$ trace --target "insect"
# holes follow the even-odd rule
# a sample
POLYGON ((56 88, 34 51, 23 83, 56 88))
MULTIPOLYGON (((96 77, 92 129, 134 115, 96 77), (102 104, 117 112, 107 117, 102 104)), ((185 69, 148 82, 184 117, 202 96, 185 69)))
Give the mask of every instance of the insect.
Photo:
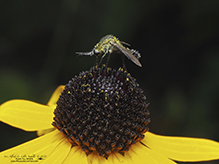
MULTIPOLYGON (((112 35, 107 35, 100 39, 99 43, 96 44, 92 50, 93 51, 87 52, 76 52, 76 54, 81 55, 87 55, 91 56, 96 55, 97 59, 100 54, 103 54, 100 61, 101 64, 102 59, 108 54, 109 54, 107 63, 108 62, 110 57, 110 54, 114 52, 119 52, 123 54, 129 59, 133 62, 140 67, 142 67, 141 62, 140 64, 139 59, 141 56, 139 52, 133 49, 128 49, 130 48, 123 46, 125 45, 130 46, 129 44, 118 40, 119 39, 112 35)), ((122 58, 124 67, 125 67, 124 62, 124 57, 122 58)))

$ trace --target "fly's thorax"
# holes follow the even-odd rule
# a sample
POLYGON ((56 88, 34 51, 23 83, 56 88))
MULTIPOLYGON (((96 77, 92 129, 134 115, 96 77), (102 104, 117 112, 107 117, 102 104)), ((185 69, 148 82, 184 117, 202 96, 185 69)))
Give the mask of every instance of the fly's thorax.
POLYGON ((99 42, 104 42, 110 40, 116 40, 117 39, 118 40, 116 37, 110 34, 111 35, 107 35, 102 38, 101 38, 99 42))

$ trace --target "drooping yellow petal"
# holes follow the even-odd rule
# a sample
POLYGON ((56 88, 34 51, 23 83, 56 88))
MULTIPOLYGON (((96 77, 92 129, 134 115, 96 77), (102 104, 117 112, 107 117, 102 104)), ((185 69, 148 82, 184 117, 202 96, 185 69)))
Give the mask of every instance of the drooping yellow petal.
POLYGON ((87 158, 88 164, 111 164, 108 162, 109 161, 104 158, 105 157, 100 156, 96 153, 91 153, 90 156, 89 154, 87 158))
MULTIPOLYGON (((52 155, 58 153, 56 152, 62 150, 63 154, 65 151, 65 153, 67 157, 68 153, 70 150, 71 145, 63 135, 57 130, 56 130, 52 132, 42 136, 30 141, 17 146, 10 149, 4 151, 0 153, 0 161, 6 164, 11 162, 11 160, 15 160, 17 158, 25 156, 24 160, 28 158, 26 157, 33 156, 34 158, 34 160, 38 160, 40 163, 45 161, 46 164, 47 158, 49 161, 52 155), (41 157, 43 159, 38 159, 41 157)), ((59 158, 59 160, 65 160, 59 158)))
POLYGON ((63 162, 62 164, 68 164, 72 163, 73 164, 73 163, 78 164, 88 164, 87 157, 84 151, 83 152, 79 146, 75 146, 73 147, 72 147, 70 152, 66 158, 63 162))
POLYGON ((154 151, 149 149, 149 148, 139 142, 134 145, 132 145, 132 146, 128 152, 125 152, 125 157, 130 156, 135 163, 139 163, 152 164, 156 164, 160 163, 165 164, 176 164, 176 163, 166 157, 165 157, 161 154, 158 153, 154 151))
POLYGON ((39 104, 31 101, 23 100, 11 100, 4 103, 0 106, 0 121, 1 121, 15 127, 28 131, 34 131, 44 129, 54 128, 51 124, 53 122, 53 118, 54 114, 53 115, 54 108, 50 107, 51 106, 39 104))
POLYGON ((60 96, 62 91, 63 91, 65 86, 64 85, 60 85, 60 86, 56 88, 56 89, 53 93, 50 99, 47 104, 47 105, 55 107, 56 105, 57 100, 58 102, 59 96, 60 96))
POLYGON ((181 137, 176 137, 164 136, 156 135, 152 133, 148 132, 147 131, 145 137, 141 142, 143 143, 153 150, 165 156, 174 160, 181 161, 203 161, 214 160, 219 159, 219 144, 218 142, 206 139, 195 138, 181 137))

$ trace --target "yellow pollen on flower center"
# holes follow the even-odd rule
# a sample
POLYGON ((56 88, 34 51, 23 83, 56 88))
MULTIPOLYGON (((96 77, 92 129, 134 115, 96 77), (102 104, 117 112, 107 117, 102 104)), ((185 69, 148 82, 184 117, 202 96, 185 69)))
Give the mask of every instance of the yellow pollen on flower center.
POLYGON ((57 106, 54 112, 55 115, 53 125, 65 135, 73 145, 81 146, 82 150, 88 154, 94 151, 105 157, 109 154, 115 151, 119 152, 128 151, 130 146, 144 138, 144 134, 148 129, 147 125, 150 121, 149 117, 149 111, 146 109, 148 104, 142 90, 138 86, 134 79, 127 72, 122 69, 117 71, 103 66, 102 68, 92 67, 89 71, 83 72, 69 81, 62 93, 57 103, 57 106))

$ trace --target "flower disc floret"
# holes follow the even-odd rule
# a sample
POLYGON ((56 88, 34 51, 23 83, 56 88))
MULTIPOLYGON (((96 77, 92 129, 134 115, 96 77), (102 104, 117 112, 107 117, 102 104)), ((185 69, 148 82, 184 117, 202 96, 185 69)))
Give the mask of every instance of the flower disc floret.
POLYGON ((148 125, 150 121, 149 116, 149 111, 146 109, 148 105, 146 98, 135 79, 126 71, 121 68, 117 70, 104 66, 100 67, 102 68, 93 67, 88 71, 83 72, 71 79, 62 92, 57 102, 57 106, 54 112, 55 115, 53 125, 55 127, 64 134, 73 145, 81 146, 82 150, 89 154, 93 152, 98 152, 100 156, 104 156, 106 157, 113 152, 123 152, 129 150, 130 146, 143 139, 145 131, 148 131, 148 125))

